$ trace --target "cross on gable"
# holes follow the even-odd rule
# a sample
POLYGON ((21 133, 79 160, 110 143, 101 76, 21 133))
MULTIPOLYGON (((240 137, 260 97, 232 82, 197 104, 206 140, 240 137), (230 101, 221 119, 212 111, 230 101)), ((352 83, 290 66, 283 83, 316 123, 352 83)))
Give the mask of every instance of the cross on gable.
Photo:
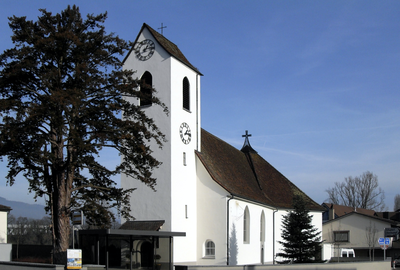
POLYGON ((163 29, 166 28, 167 28, 167 26, 163 26, 163 23, 161 23, 161 27, 157 29, 161 29, 161 35, 163 35, 163 29))
POLYGON ((245 133, 246 134, 241 136, 246 138, 247 141, 249 139, 247 138, 253 136, 250 134, 248 134, 248 130, 246 130, 245 133))

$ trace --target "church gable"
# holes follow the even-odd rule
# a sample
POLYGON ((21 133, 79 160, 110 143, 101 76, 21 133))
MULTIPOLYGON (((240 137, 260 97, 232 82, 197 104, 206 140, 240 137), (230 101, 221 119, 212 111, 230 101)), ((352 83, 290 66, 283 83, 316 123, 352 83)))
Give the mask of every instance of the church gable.
MULTIPOLYGON (((193 70, 200 75, 202 75, 198 70, 198 69, 191 64, 184 55, 178 47, 178 46, 173 43, 166 38, 155 30, 145 23, 144 23, 135 40, 134 44, 137 42, 139 37, 145 28, 151 33, 154 38, 163 49, 172 56, 176 59, 184 64, 193 70)), ((134 49, 134 47, 132 47, 130 51, 128 53, 123 62, 125 62, 128 58, 134 49)))
POLYGON ((225 189, 231 194, 246 199, 273 207, 284 208, 292 208, 292 199, 294 195, 302 195, 308 203, 308 208, 311 210, 323 211, 322 207, 310 198, 283 175, 254 151, 248 152, 242 152, 206 131, 202 129, 201 137, 202 139, 202 151, 197 153, 197 155, 209 173, 213 180, 225 189), (252 164, 249 163, 249 157, 252 161, 252 164))

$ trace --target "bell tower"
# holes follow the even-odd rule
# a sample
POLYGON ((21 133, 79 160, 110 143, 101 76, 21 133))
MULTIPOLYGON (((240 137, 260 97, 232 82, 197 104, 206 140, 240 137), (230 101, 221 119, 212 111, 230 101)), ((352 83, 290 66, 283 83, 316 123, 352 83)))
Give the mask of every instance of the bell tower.
MULTIPOLYGON (((196 245, 187 244, 196 242, 196 164, 195 151, 201 151, 200 136, 200 79, 202 75, 186 58, 177 46, 146 24, 143 25, 136 39, 133 47, 124 60, 124 69, 130 69, 136 71, 136 76, 155 88, 157 96, 168 108, 170 114, 166 115, 161 107, 153 105, 146 100, 135 99, 131 101, 139 105, 148 116, 154 119, 155 123, 166 136, 166 142, 161 150, 156 144, 151 146, 155 158, 162 162, 161 166, 152 173, 157 180, 156 193, 139 181, 122 175, 121 182, 122 188, 136 188, 131 197, 131 214, 138 220, 165 220, 162 230, 186 232, 186 237, 174 240, 174 246, 187 251, 185 258, 192 257, 195 261, 196 251, 196 245)), ((174 261, 181 261, 178 254, 174 254, 174 261)))

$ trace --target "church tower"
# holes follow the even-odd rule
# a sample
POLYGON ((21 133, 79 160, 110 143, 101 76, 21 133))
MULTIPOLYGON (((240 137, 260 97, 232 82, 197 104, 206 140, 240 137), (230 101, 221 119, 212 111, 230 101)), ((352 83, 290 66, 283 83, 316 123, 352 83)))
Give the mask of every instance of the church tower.
POLYGON ((131 197, 131 214, 138 220, 165 220, 162 230, 171 231, 186 232, 186 237, 174 240, 175 249, 185 250, 186 254, 174 254, 174 261, 182 261, 192 257, 195 261, 196 245, 192 244, 196 242, 196 161, 195 152, 200 150, 200 78, 202 74, 189 62, 176 45, 171 42, 162 35, 144 23, 134 43, 134 46, 124 60, 124 69, 130 69, 136 71, 136 76, 155 88, 157 97, 166 105, 169 111, 167 116, 160 106, 153 105, 146 100, 135 99, 131 101, 141 106, 148 116, 154 119, 155 123, 166 137, 166 142, 161 150, 156 144, 152 145, 153 155, 163 164, 154 171, 154 176, 157 180, 156 193, 139 181, 122 175, 121 182, 122 188, 136 188, 131 197))

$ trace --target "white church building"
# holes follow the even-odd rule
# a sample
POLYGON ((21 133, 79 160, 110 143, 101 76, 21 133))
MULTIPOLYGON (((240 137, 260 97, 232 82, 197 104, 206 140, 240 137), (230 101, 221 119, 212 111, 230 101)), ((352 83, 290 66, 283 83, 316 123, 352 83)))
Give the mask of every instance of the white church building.
POLYGON ((135 70, 137 77, 144 80, 156 89, 158 98, 169 108, 169 115, 165 114, 160 106, 154 106, 146 100, 131 100, 143 108, 146 114, 154 119, 156 124, 165 135, 167 141, 161 150, 157 145, 152 145, 153 155, 163 164, 153 173, 157 181, 156 192, 139 181, 122 175, 121 184, 123 188, 136 188, 131 197, 131 214, 137 221, 164 221, 161 231, 186 232, 186 237, 175 237, 173 244, 173 259, 175 264, 224 265, 272 264, 278 259, 274 255, 280 251, 282 216, 292 209, 292 197, 296 194, 302 195, 306 201, 315 227, 322 232, 322 213, 324 209, 310 198, 257 153, 250 145, 249 136, 246 131, 243 148, 239 150, 201 128, 201 73, 187 59, 176 45, 144 23, 135 41, 135 45, 124 60, 124 68, 135 70))

